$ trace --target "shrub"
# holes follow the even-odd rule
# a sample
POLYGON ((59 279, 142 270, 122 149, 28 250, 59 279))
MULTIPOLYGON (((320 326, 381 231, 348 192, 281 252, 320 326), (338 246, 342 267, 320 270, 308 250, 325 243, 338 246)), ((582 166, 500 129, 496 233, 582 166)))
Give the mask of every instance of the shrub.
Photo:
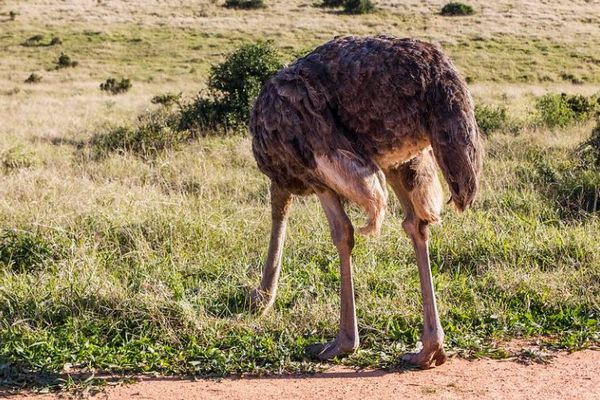
POLYGON ((598 117, 595 128, 592 131, 591 137, 578 148, 580 158, 582 162, 591 165, 595 165, 596 167, 600 167, 600 117, 598 117))
POLYGON ((52 38, 48 44, 48 46, 51 46, 58 45, 62 44, 62 40, 58 37, 52 37, 52 38))
POLYGON ((50 243, 41 235, 26 231, 5 229, 0 232, 0 263, 8 267, 17 272, 30 272, 41 268, 48 262, 54 259, 58 258, 59 253, 56 247, 50 243))
POLYGON ((18 14, 18 13, 12 10, 9 13, 9 19, 12 21, 16 20, 16 18, 18 14))
POLYGON ((26 78, 24 82, 27 83, 37 83, 41 81, 42 80, 42 76, 33 72, 26 78))
POLYGON ((375 7, 371 0, 346 0, 343 2, 344 12, 348 14, 365 14, 374 11, 375 7))
POLYGON ((212 67, 209 77, 208 88, 208 96, 201 94, 192 102, 182 107, 180 129, 190 129, 204 126, 213 128, 219 126, 226 128, 237 128, 247 122, 253 103, 261 88, 268 78, 283 65, 280 54, 271 42, 260 42, 245 45, 228 55, 224 62, 212 67))
POLYGON ((164 109, 157 110, 159 111, 142 114, 138 119, 136 126, 132 127, 126 126, 117 127, 104 134, 97 135, 92 138, 91 143, 95 157, 102 157, 111 152, 130 152, 145 158, 153 157, 163 150, 176 148, 182 143, 191 138, 190 132, 186 130, 180 130, 178 126, 178 117, 164 109))
POLYGON ((266 7, 263 0, 226 0, 225 7, 229 8, 242 9, 257 9, 266 7))
POLYGON ((30 37, 21 44, 26 47, 41 46, 41 42, 44 38, 44 36, 40 34, 36 34, 36 35, 30 37))
POLYGON ((474 9, 469 5, 463 3, 457 2, 450 2, 442 7, 441 11, 441 15, 448 16, 466 16, 474 14, 474 9))
POLYGON ((176 104, 181 104, 182 93, 177 94, 173 93, 165 93, 163 94, 154 96, 151 100, 151 104, 158 104, 165 107, 170 107, 176 104))
POLYGON ((564 127, 570 123, 587 119, 599 108, 598 103, 593 98, 589 98, 581 95, 568 95, 564 93, 549 93, 537 99, 535 106, 539 116, 540 122, 544 125, 550 127, 564 127))
POLYGON ((486 135, 490 135, 492 132, 506 128, 509 126, 509 120, 506 108, 504 107, 492 107, 484 105, 475 105, 475 117, 481 132, 486 135))
POLYGON ((344 0, 322 0, 321 6, 323 7, 332 8, 342 7, 344 4, 344 0))
POLYGON ((29 168, 34 166, 38 163, 34 153, 28 151, 21 146, 15 146, 1 153, 0 154, 0 164, 2 168, 5 172, 9 172, 15 170, 29 168))
POLYGON ((113 78, 108 78, 105 82, 100 84, 100 90, 104 91, 109 92, 114 95, 121 93, 127 92, 132 86, 130 79, 123 78, 119 81, 113 78))
POLYGON ((75 67, 79 64, 77 63, 79 62, 71 60, 70 56, 67 55, 63 53, 61 53, 61 54, 57 60, 56 64, 56 69, 75 67))

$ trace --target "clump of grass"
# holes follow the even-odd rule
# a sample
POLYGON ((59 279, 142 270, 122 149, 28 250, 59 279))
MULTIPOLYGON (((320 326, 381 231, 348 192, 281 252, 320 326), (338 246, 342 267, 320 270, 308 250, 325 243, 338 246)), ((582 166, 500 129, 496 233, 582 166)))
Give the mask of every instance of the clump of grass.
POLYGON ((105 82, 100 84, 100 90, 108 92, 114 95, 127 92, 132 86, 131 80, 123 77, 120 81, 114 78, 108 78, 105 82))
POLYGON ((549 93, 537 99, 535 106, 540 123, 548 127, 564 127, 574 122, 579 122, 590 118, 594 113, 600 109, 600 104, 596 98, 579 95, 570 95, 563 93, 549 93))
POLYGON ((34 72, 32 72, 25 80, 24 82, 34 84, 32 83, 37 83, 41 82, 42 78, 42 76, 34 72))
POLYGON ((38 164, 38 160, 35 155, 35 154, 27 150, 21 146, 15 146, 1 153, 0 154, 0 165, 5 172, 9 172, 17 170, 30 168, 38 164))
POLYGON ((183 143, 187 141, 191 138, 191 133, 187 130, 179 129, 179 121, 177 116, 167 110, 161 109, 160 110, 143 114, 139 117, 135 126, 122 126, 114 128, 108 132, 103 134, 98 134, 91 139, 91 145, 95 157, 99 158, 103 157, 112 152, 133 153, 144 158, 151 158, 155 156, 160 152, 167 149, 176 149, 183 143))
POLYGON ((48 43, 43 43, 44 37, 42 34, 37 34, 30 37, 23 42, 21 46, 28 47, 40 47, 44 46, 48 47, 56 45, 62 44, 62 40, 58 37, 52 37, 48 43))
POLYGON ((506 129, 510 126, 509 118, 506 107, 499 106, 497 107, 493 107, 485 105, 475 105, 475 117, 481 132, 485 135, 489 135, 495 131, 506 129))
POLYGON ((71 57, 63 53, 61 53, 56 62, 56 69, 71 68, 75 67, 78 65, 78 61, 72 60, 71 57))
POLYGON ((364 14, 372 12, 375 10, 375 6, 371 0, 323 0, 320 5, 327 8, 336 8, 343 7, 344 13, 349 14, 364 14))
POLYGON ((59 252, 57 246, 53 244, 40 234, 27 231, 8 229, 3 229, 0 233, 0 265, 3 265, 18 273, 31 272, 40 269, 59 256, 59 252))
POLYGON ((62 40, 58 37, 54 36, 54 38, 53 36, 48 44, 48 46, 53 46, 62 44, 62 40))
POLYGON ((157 104, 169 108, 176 104, 180 105, 182 100, 182 93, 170 93, 170 92, 154 96, 151 100, 151 104, 157 104))
POLYGON ((563 72, 560 76, 562 77, 560 78, 573 84, 580 85, 584 83, 585 83, 581 78, 571 73, 567 73, 563 72))
POLYGON ((9 12, 9 18, 11 21, 15 21, 18 14, 16 11, 12 10, 10 11, 9 12))
POLYGON ((466 16, 473 15, 475 12, 472 6, 459 2, 450 2, 443 6, 440 13, 444 16, 466 16))
POLYGON ((258 9, 266 7, 263 0, 226 0, 224 5, 226 8, 245 9, 258 9))

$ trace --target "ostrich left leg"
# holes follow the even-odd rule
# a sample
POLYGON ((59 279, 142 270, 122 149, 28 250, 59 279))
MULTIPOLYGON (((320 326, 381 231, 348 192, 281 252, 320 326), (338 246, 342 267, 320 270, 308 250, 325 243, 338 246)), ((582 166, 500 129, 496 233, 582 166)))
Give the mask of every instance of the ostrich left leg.
POLYGON ((402 225, 413 243, 419 273, 424 315, 422 341, 423 347, 421 351, 405 355, 404 360, 421 368, 429 368, 431 364, 440 365, 446 361, 447 357, 443 349, 444 334, 439 318, 434 292, 428 249, 429 223, 438 221, 442 205, 442 194, 436 171, 436 167, 430 152, 426 152, 392 170, 386 171, 386 177, 401 203, 404 211, 404 221, 402 225))
POLYGON ((352 273, 351 253, 354 245, 354 230, 350 220, 343 208, 340 198, 336 193, 330 190, 317 193, 328 220, 333 241, 338 251, 340 262, 341 288, 340 293, 341 298, 340 315, 340 328, 335 340, 325 343, 313 344, 306 349, 309 353, 323 360, 354 351, 359 346, 359 340, 355 307, 352 273))

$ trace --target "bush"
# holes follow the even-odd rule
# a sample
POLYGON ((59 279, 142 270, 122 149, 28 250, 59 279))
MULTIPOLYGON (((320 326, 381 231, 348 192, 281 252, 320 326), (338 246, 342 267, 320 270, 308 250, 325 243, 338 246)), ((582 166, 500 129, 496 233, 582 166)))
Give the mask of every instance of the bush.
POLYGON ((201 94, 192 102, 182 107, 180 129, 187 129, 197 128, 202 126, 212 128, 221 126, 227 129, 239 127, 246 124, 254 101, 263 85, 271 75, 283 66, 280 54, 271 42, 260 42, 245 45, 228 55, 224 62, 212 67, 209 78, 208 87, 208 96, 201 94))
POLYGON ((332 8, 342 7, 344 4, 344 0, 322 0, 321 6, 323 7, 332 8))
POLYGON ((490 135, 492 132, 507 128, 509 125, 509 120, 506 108, 504 107, 498 107, 494 108, 486 105, 475 105, 475 117, 481 132, 486 135, 490 135))
POLYGON ((109 92, 114 95, 121 93, 127 92, 132 86, 130 79, 123 78, 119 81, 113 78, 108 78, 105 82, 100 84, 100 90, 109 92))
POLYGON ((226 0, 225 5, 226 8, 245 9, 257 9, 266 7, 263 0, 226 0))
POLYGON ((62 40, 58 37, 52 37, 52 38, 48 44, 48 46, 51 46, 58 45, 62 44, 62 40))
POLYGON ((443 6, 441 10, 441 15, 448 16, 466 16, 474 14, 474 9, 469 5, 463 3, 457 2, 452 2, 443 6))
POLYGON ((587 97, 580 95, 568 95, 564 93, 549 93, 536 100, 535 106, 538 113, 540 122, 547 127, 564 127, 573 122, 582 121, 592 116, 596 110, 600 108, 598 102, 591 97, 587 97))
POLYGON ((32 73, 26 78, 24 82, 27 83, 37 83, 41 81, 42 80, 42 76, 33 72, 35 73, 32 73))
POLYGON ((578 150, 580 159, 585 163, 591 165, 595 165, 596 167, 600 167, 600 117, 598 117, 595 128, 592 131, 590 138, 580 146, 578 150))
POLYGON ((0 232, 0 264, 7 266, 13 270, 20 273, 33 271, 41 268, 46 264, 59 256, 59 252, 55 245, 51 244, 41 235, 26 231, 5 229, 0 232))
POLYGON ((41 41, 43 40, 44 36, 40 34, 36 34, 36 35, 30 37, 22 43, 23 46, 27 47, 42 46, 41 41))
POLYGON ((179 122, 179 117, 163 109, 157 110, 159 111, 142 114, 138 119, 136 126, 132 127, 126 126, 116 127, 107 133, 94 136, 91 141, 91 145, 93 149, 95 157, 99 158, 103 157, 112 152, 130 152, 145 158, 150 158, 155 156, 160 152, 166 149, 173 149, 178 147, 182 143, 188 141, 191 137, 190 132, 186 130, 180 130, 178 126, 179 122))
POLYGON ((348 14, 365 14, 374 11, 375 7, 371 0, 344 0, 344 12, 348 14))
POLYGON ((70 60, 72 59, 67 55, 63 53, 61 53, 61 54, 57 60, 56 64, 56 69, 68 68, 75 67, 79 64, 77 61, 70 60))
POLYGON ((34 166, 37 164, 37 160, 34 154, 28 151, 21 146, 15 146, 1 153, 0 154, 0 165, 5 172, 9 172, 15 170, 29 168, 34 166))
POLYGON ((12 21, 16 20, 16 18, 18 14, 18 13, 12 10, 9 13, 9 19, 12 21))
POLYGON ((175 104, 181 105, 182 94, 180 93, 177 94, 173 93, 165 93, 163 94, 154 96, 151 100, 151 104, 158 104, 164 107, 171 107, 175 104))

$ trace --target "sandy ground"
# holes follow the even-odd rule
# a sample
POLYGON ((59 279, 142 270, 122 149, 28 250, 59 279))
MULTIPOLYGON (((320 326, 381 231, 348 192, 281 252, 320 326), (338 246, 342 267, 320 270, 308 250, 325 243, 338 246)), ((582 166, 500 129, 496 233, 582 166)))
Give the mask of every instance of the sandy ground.
MULTIPOLYGON (((257 378, 230 378, 219 380, 185 380, 174 378, 143 378, 137 383, 110 388, 93 397, 97 399, 166 399, 170 400, 189 399, 317 399, 321 400, 338 399, 442 399, 565 399, 600 399, 600 351, 587 350, 571 354, 560 354, 548 363, 527 365, 508 360, 490 360, 484 359, 472 361, 456 358, 451 359, 443 366, 424 371, 385 372, 378 370, 355 371, 350 369, 337 367, 321 374, 284 376, 257 378)), ((9 396, 13 399, 47 399, 70 397, 64 395, 25 395, 9 396)))

